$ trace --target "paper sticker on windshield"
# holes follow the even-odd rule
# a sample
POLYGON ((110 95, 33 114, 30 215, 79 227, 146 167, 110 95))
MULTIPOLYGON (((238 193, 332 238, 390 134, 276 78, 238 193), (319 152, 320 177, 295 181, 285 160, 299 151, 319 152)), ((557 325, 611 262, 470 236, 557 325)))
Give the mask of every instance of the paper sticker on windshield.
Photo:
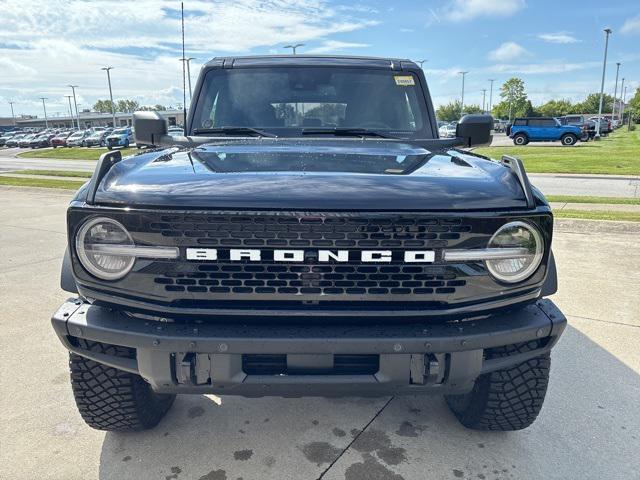
POLYGON ((415 84, 414 77, 412 76, 394 76, 395 81, 396 85, 401 86, 414 86, 415 84))

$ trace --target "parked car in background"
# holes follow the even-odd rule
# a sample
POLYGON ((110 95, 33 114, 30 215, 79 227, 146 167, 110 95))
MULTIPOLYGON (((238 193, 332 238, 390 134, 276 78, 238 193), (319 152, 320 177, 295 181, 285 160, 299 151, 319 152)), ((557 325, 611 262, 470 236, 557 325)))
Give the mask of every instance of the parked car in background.
POLYGON ((103 147, 106 146, 106 138, 111 132, 111 130, 103 129, 105 130, 101 130, 95 131, 83 140, 83 146, 90 147, 95 146, 99 146, 103 147))
POLYGON ((596 130, 597 128, 597 124, 600 118, 600 134, 605 136, 613 131, 612 122, 610 117, 604 116, 601 117, 595 116, 588 118, 596 123, 596 130))
POLYGON ((10 138, 5 142, 5 146, 12 148, 18 147, 18 145, 19 141, 23 139, 28 134, 24 134, 20 133, 20 134, 15 135, 10 138))
POLYGON ((59 133, 52 138, 50 142, 51 146, 54 148, 61 147, 65 147, 66 145, 67 138, 74 132, 72 131, 66 131, 59 133))
POLYGON ((38 134, 33 133, 27 135, 18 141, 18 147, 23 148, 28 148, 30 145, 31 140, 33 140, 38 134))
POLYGON ((172 126, 168 128, 168 135, 175 136, 180 136, 184 135, 184 127, 172 126))
POLYGON ((82 146, 83 141, 92 133, 88 130, 84 130, 75 132, 69 136, 66 140, 66 147, 73 147, 82 146))
POLYGON ((571 125, 579 127, 582 131, 581 141, 587 141, 591 139, 595 136, 595 122, 584 119, 584 117, 580 115, 569 115, 558 118, 558 119, 562 125, 571 125))
POLYGON ((494 123, 494 131, 498 133, 502 133, 506 132, 507 127, 509 123, 507 120, 495 120, 494 123))
POLYGON ((556 118, 550 117, 534 117, 530 118, 516 118, 510 128, 509 135, 515 145, 525 145, 530 142, 547 141, 560 141, 563 145, 568 146, 574 145, 583 135, 582 128, 574 125, 562 125, 556 118))
POLYGON ((125 127, 116 129, 106 138, 106 142, 107 148, 111 150, 112 148, 119 147, 129 147, 131 143, 134 143, 133 132, 131 127, 125 127))
POLYGON ((0 146, 5 146, 7 141, 11 139, 11 138, 15 136, 15 133, 11 132, 8 132, 0 136, 0 146))
POLYGON ((443 126, 438 129, 440 138, 454 138, 456 135, 456 122, 452 122, 443 126))
POLYGON ((56 136, 52 133, 46 133, 44 134, 38 135, 31 140, 29 144, 30 148, 42 148, 50 146, 50 140, 56 136))

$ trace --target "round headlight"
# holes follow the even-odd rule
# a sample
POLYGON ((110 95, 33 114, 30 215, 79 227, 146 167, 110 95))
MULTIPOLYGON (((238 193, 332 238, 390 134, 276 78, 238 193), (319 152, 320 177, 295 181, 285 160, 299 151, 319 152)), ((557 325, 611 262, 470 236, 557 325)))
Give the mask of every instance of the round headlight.
POLYGON ((118 246, 133 246, 134 243, 129 233, 122 224, 112 219, 102 217, 92 219, 83 224, 79 230, 76 239, 76 250, 80 261, 85 269, 98 278, 105 280, 117 280, 128 274, 135 262, 135 257, 128 255, 120 255, 116 254, 118 246))
POLYGON ((536 271, 542 260, 544 249, 543 240, 538 230, 530 224, 519 221, 515 221, 503 225, 493 236, 489 242, 488 248, 493 249, 507 248, 520 250, 518 254, 508 258, 486 260, 487 267, 492 276, 501 281, 511 283, 523 281, 536 271))

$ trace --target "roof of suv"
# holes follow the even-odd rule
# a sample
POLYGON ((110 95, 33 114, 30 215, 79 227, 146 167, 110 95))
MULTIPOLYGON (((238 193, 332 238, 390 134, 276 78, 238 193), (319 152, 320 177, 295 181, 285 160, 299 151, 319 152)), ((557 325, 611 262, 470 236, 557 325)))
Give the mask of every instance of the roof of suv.
POLYGON ((318 66, 363 67, 397 70, 413 68, 418 68, 417 64, 408 59, 352 56, 308 55, 299 54, 299 55, 244 56, 236 57, 216 57, 206 63, 205 67, 221 67, 225 68, 265 66, 318 66))

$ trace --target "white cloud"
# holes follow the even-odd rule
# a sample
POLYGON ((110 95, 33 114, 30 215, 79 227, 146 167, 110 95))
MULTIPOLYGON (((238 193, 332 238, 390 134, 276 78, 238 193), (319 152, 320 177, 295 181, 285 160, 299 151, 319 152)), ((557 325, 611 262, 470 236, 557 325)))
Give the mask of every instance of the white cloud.
POLYGON ((581 42, 573 36, 568 32, 556 32, 554 33, 547 33, 539 34, 538 37, 546 42, 550 43, 567 44, 581 42))
POLYGON ((515 74, 550 74, 563 73, 592 68, 600 66, 600 62, 569 63, 561 61, 556 62, 525 64, 500 64, 492 65, 484 70, 488 73, 515 74))
MULTIPOLYGON (((144 104, 159 103, 175 104, 181 101, 182 82, 180 58, 180 3, 173 0, 140 0, 125 2, 114 0, 0 0, 0 111, 7 111, 6 99, 16 100, 16 111, 22 113, 39 113, 36 100, 40 96, 48 96, 52 112, 57 108, 63 113, 68 107, 65 95, 71 91, 65 86, 70 83, 78 84, 79 102, 88 107, 99 98, 107 98, 106 75, 100 68, 106 65, 114 66, 112 73, 114 96, 118 98, 134 98, 144 104)), ((282 46, 292 42, 316 44, 326 52, 365 47, 362 43, 341 42, 331 39, 335 35, 357 31, 377 24, 374 11, 366 7, 333 5, 327 0, 223 0, 217 1, 189 0, 185 5, 186 53, 203 63, 216 55, 256 53, 286 53, 282 46)), ((199 66, 192 61, 191 70, 195 81, 199 66)))
POLYGON ((453 0, 444 10, 444 17, 455 22, 468 21, 478 17, 507 17, 513 15, 525 7, 525 0, 453 0))
POLYGON ((621 26, 620 32, 624 34, 640 34, 640 14, 634 17, 626 20, 622 27, 621 26))
POLYGON ((357 48, 365 48, 370 46, 370 45, 362 43, 347 42, 334 40, 325 40, 321 46, 309 50, 305 50, 304 53, 315 54, 335 53, 335 52, 357 48))
POLYGON ((492 51, 488 54, 488 58, 493 61, 500 62, 504 62, 521 59, 530 55, 528 51, 518 44, 514 42, 505 42, 496 49, 492 51))

